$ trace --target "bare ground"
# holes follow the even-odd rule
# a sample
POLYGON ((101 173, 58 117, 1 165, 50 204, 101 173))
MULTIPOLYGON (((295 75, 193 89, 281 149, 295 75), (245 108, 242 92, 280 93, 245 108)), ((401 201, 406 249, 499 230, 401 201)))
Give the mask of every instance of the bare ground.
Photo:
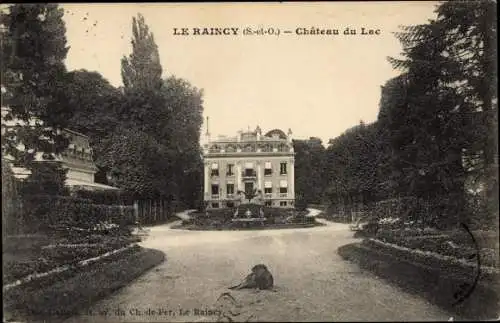
POLYGON ((65 322, 175 322, 214 321, 218 319, 218 310, 224 310, 235 321, 397 321, 448 320, 450 315, 419 297, 406 293, 353 264, 342 260, 336 251, 339 246, 355 241, 346 224, 339 224, 328 222, 327 226, 302 229, 243 231, 191 231, 169 229, 175 223, 151 228, 149 236, 142 244, 146 247, 164 251, 167 256, 167 261, 143 275, 128 286, 94 305, 90 310, 65 322), (240 281, 256 263, 265 263, 274 275, 276 288, 272 291, 257 291, 251 290, 231 291, 226 288, 240 281), (219 295, 229 291, 234 301, 229 296, 218 301, 219 295))

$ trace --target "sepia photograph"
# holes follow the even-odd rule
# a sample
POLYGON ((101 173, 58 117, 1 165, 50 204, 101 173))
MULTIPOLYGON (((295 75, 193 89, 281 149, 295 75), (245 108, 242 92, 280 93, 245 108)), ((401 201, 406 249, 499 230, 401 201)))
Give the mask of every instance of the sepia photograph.
POLYGON ((269 322, 500 321, 500 266, 498 176, 497 9, 494 0, 426 1, 83 3, 0 3, 1 92, 3 322, 107 323, 118 322, 269 322))

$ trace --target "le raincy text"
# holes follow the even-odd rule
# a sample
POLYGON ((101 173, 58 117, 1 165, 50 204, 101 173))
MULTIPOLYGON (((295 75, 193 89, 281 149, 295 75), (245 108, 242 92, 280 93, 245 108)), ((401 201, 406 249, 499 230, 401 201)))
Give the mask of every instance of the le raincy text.
POLYGON ((194 27, 192 28, 173 28, 173 35, 186 36, 192 35, 196 36, 211 35, 209 36, 216 35, 238 35, 241 28, 235 27, 217 28, 211 27, 213 28, 202 28, 194 27))

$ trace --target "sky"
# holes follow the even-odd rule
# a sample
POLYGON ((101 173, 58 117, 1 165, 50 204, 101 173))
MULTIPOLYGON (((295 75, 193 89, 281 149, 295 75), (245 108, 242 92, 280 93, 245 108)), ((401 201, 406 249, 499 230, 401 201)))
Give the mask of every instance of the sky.
POLYGON ((258 124, 264 132, 273 129, 292 130, 294 139, 304 139, 314 136, 322 139, 324 144, 363 120, 366 124, 376 120, 379 108, 380 88, 387 80, 399 74, 387 61, 388 56, 398 57, 403 49, 393 33, 399 30, 399 26, 425 23, 436 16, 434 10, 437 2, 375 2, 257 3, 115 4, 64 4, 67 42, 70 48, 65 62, 69 70, 82 69, 99 72, 116 87, 122 85, 120 63, 122 56, 131 54, 132 17, 141 12, 157 43, 165 77, 172 75, 182 78, 204 91, 204 120, 209 116, 209 130, 212 135, 236 135, 238 130, 255 129, 258 124), (238 35, 175 35, 174 28, 187 28, 191 34, 194 28, 232 28, 239 28, 238 35), (338 29, 340 35, 296 35, 296 28, 338 29), (280 30, 280 35, 243 35, 241 31, 247 27, 280 30), (379 35, 360 35, 361 28, 379 30, 379 35), (358 34, 347 36, 343 33, 346 28, 355 29, 358 34), (293 32, 285 35, 285 29, 293 32))

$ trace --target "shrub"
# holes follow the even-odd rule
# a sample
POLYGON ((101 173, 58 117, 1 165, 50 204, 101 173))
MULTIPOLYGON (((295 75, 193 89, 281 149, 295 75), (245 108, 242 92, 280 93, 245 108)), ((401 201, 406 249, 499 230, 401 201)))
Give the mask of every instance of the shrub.
POLYGON ((306 210, 308 206, 307 200, 301 195, 299 195, 299 196, 296 200, 295 205, 297 210, 306 210))
POLYGON ((62 195, 66 196, 69 195, 69 190, 65 185, 67 170, 62 167, 60 162, 33 162, 30 168, 31 173, 22 184, 20 192, 23 196, 27 196, 40 194, 44 194, 54 196, 62 195))
POLYGON ((197 208, 196 208, 198 212, 205 212, 205 211, 207 208, 208 203, 202 200, 199 200, 197 203, 197 208))

